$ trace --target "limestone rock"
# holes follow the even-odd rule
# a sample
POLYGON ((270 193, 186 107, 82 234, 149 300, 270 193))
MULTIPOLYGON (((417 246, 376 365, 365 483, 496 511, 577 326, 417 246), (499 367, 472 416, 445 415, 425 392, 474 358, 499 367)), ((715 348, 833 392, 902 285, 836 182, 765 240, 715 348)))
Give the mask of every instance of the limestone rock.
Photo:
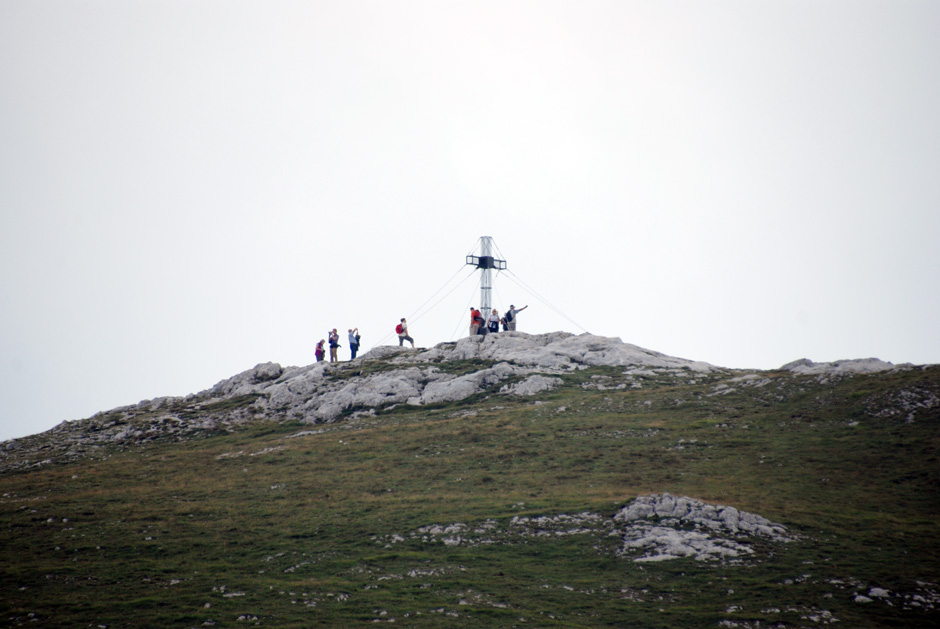
POLYGON ((284 371, 278 363, 264 363, 257 365, 253 368, 215 385, 211 390, 215 395, 224 396, 240 395, 253 392, 256 385, 278 379, 284 371))
POLYGON ((639 497, 612 517, 590 512, 532 516, 514 516, 507 524, 491 519, 476 527, 458 523, 447 526, 432 523, 405 534, 394 533, 373 539, 387 547, 410 539, 435 544, 471 546, 496 543, 511 544, 523 543, 529 539, 558 539, 562 537, 587 535, 601 537, 620 536, 623 542, 616 555, 638 562, 656 562, 682 558, 692 558, 699 561, 737 561, 745 557, 753 559, 756 551, 749 545, 755 535, 769 535, 775 543, 792 540, 780 533, 784 528, 761 517, 731 507, 708 505, 694 499, 663 494, 639 497), (769 532, 745 532, 742 522, 751 524, 765 522, 769 532))
POLYGON ((634 502, 620 510, 614 517, 615 521, 626 522, 655 519, 662 520, 675 520, 714 530, 721 530, 734 534, 743 533, 784 539, 788 537, 784 527, 758 515, 740 511, 733 507, 712 505, 687 497, 674 497, 667 493, 638 497, 634 502))
POLYGON ((840 360, 832 362, 816 363, 808 359, 804 358, 784 365, 779 369, 805 375, 844 375, 882 372, 908 366, 907 364, 897 366, 891 363, 875 358, 840 360))
POLYGON ((686 557, 692 557, 700 561, 709 560, 734 558, 753 553, 752 549, 744 544, 728 539, 716 538, 707 533, 696 531, 688 531, 670 527, 645 525, 632 527, 626 532, 622 553, 625 554, 632 550, 650 550, 648 554, 634 559, 638 562, 655 562, 686 557))
POLYGON ((624 525, 622 554, 628 554, 639 549, 648 553, 635 561, 659 561, 681 557, 693 556, 701 560, 734 558, 753 552, 745 542, 748 537, 760 536, 783 542, 792 540, 784 527, 758 515, 742 511, 730 506, 711 505, 688 497, 674 497, 667 493, 639 497, 616 514, 613 520, 624 525))
POLYGON ((536 374, 529 377, 524 381, 509 387, 504 387, 500 392, 507 392, 519 396, 530 396, 556 387, 562 384, 562 379, 555 377, 549 377, 536 374))
POLYGON ((672 357, 623 342, 619 338, 604 337, 588 334, 574 335, 562 332, 534 335, 517 332, 505 332, 486 336, 464 337, 454 344, 444 343, 417 355, 412 359, 430 361, 480 359, 504 361, 547 369, 572 369, 580 365, 637 366, 679 369, 688 369, 695 372, 708 372, 715 368, 705 363, 672 357))

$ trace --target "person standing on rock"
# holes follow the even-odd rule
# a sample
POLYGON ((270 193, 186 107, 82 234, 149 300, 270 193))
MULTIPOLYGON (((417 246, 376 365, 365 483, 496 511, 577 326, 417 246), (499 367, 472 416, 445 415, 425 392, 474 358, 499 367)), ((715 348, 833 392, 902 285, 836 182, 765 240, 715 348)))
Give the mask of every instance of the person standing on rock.
POLYGON ((493 308, 491 313, 487 319, 487 325, 490 333, 495 333, 499 332, 499 328, 500 318, 497 309, 493 308))
POLYGON ((315 351, 316 361, 320 362, 323 360, 325 353, 324 345, 326 340, 322 339, 317 343, 315 351))
POLYGON ((472 337, 477 335, 479 331, 480 326, 485 322, 480 312, 475 308, 471 306, 470 336, 472 337))
POLYGON ((403 346, 404 341, 409 341, 413 349, 415 347, 414 342, 408 331, 407 322, 405 318, 401 318, 401 322, 396 327, 396 331, 398 334, 400 346, 403 346))
POLYGON ((516 310, 514 305, 510 305, 510 307, 506 314, 506 319, 509 326, 509 331, 516 331, 516 323, 517 313, 522 311, 529 307, 527 305, 517 310, 516 310))
POLYGON ((338 362, 338 356, 337 354, 339 345, 338 341, 339 335, 335 327, 329 334, 330 362, 338 362))
POLYGON ((360 336, 358 333, 358 327, 353 329, 349 329, 348 336, 350 352, 351 352, 351 360, 356 358, 356 355, 359 348, 359 344, 360 336))

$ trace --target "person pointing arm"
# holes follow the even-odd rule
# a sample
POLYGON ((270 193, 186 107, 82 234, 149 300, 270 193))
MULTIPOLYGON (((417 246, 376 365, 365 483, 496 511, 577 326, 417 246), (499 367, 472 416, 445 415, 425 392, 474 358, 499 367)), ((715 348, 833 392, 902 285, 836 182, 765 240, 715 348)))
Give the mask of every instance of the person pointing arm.
POLYGON ((510 305, 510 307, 507 313, 506 318, 509 325, 509 330, 516 331, 516 320, 518 312, 520 312, 529 307, 527 305, 517 310, 514 305, 510 305))

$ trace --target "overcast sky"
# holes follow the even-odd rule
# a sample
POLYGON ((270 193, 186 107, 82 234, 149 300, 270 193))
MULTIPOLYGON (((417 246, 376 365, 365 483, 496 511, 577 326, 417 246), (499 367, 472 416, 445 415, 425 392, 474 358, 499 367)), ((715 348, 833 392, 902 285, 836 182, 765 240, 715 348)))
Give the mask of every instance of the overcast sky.
POLYGON ((394 323, 406 315, 419 347, 466 335, 469 306, 479 304, 478 276, 464 263, 482 235, 492 236, 510 271, 495 277, 495 306, 530 305, 518 320, 522 332, 587 331, 676 356, 737 368, 774 368, 804 356, 817 362, 871 356, 897 363, 940 363, 940 36, 940 2, 903 0, 514 2, 5 0, 0 5, 0 440, 21 436, 144 399, 197 392, 264 361, 303 366, 314 361, 314 344, 335 326, 343 333, 358 325, 365 349, 393 340, 394 323))

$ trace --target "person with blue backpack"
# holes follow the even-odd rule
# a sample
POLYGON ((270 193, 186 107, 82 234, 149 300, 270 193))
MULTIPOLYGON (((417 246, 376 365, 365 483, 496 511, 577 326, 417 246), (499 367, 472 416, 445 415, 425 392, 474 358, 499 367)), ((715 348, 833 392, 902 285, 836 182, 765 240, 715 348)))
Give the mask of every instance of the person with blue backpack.
POLYGON ((517 322, 516 320, 517 316, 517 313, 522 311, 529 307, 527 305, 517 310, 514 305, 510 305, 510 307, 505 316, 508 324, 508 329, 511 331, 515 331, 517 322))

